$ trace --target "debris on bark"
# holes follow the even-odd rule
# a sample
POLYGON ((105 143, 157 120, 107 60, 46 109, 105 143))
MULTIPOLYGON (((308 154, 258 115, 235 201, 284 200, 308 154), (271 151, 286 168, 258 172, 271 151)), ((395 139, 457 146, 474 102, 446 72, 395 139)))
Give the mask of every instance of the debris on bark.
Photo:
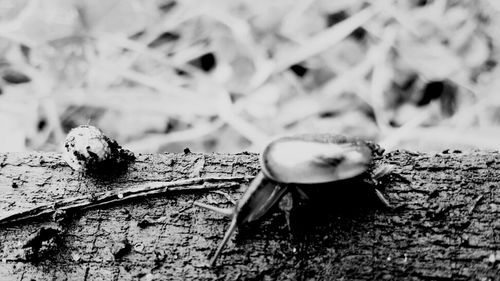
POLYGON ((88 125, 82 125, 71 130, 68 134, 65 141, 65 150, 63 157, 68 164, 75 170, 89 173, 97 175, 102 174, 116 173, 123 172, 128 165, 135 160, 135 156, 131 151, 124 149, 118 144, 116 140, 112 139, 107 136, 98 128, 88 125))

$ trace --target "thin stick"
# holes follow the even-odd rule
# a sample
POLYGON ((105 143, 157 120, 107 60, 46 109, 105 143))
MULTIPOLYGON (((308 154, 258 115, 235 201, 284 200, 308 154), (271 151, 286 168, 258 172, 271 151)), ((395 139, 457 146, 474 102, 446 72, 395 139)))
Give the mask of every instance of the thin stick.
POLYGON ((0 216, 0 225, 10 223, 31 219, 55 213, 57 211, 75 211, 107 206, 124 202, 128 200, 140 198, 146 198, 163 194, 175 191, 183 191, 187 192, 216 189, 222 187, 227 187, 238 186, 240 182, 247 179, 244 177, 210 177, 202 178, 195 178, 166 182, 157 182, 147 183, 137 187, 116 191, 103 192, 90 195, 74 197, 61 200, 48 204, 41 205, 25 210, 12 213, 4 216, 0 216))

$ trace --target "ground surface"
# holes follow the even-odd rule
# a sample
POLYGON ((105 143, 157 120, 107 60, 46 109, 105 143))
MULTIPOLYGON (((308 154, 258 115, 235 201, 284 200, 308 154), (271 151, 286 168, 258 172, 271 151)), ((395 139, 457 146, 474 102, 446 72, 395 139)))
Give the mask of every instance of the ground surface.
MULTIPOLYGON (((141 199, 79 212, 62 223, 54 222, 50 216, 0 226, 0 280, 276 280, 500 280, 500 189, 497 182, 500 177, 500 154, 487 152, 464 153, 450 151, 434 155, 399 152, 390 153, 376 164, 395 164, 395 173, 402 177, 391 177, 385 184, 384 193, 392 204, 405 206, 396 211, 383 210, 372 203, 371 193, 357 187, 334 187, 317 197, 324 198, 294 217, 291 233, 281 212, 277 210, 259 223, 242 228, 229 243, 215 268, 207 267, 207 261, 220 241, 229 222, 229 218, 191 206, 195 200, 212 204, 229 205, 229 199, 224 194, 204 189, 202 184, 199 191, 175 191, 151 198, 141 199), (37 239, 45 240, 37 246, 37 239)), ((0 216, 66 198, 134 187, 147 182, 218 176, 254 176, 259 168, 257 154, 176 154, 140 155, 128 172, 115 178, 99 179, 87 177, 73 171, 62 160, 59 154, 48 153, 0 154, 0 216)), ((238 188, 237 182, 246 184, 248 180, 237 179, 219 190, 238 200, 243 188, 238 188)))

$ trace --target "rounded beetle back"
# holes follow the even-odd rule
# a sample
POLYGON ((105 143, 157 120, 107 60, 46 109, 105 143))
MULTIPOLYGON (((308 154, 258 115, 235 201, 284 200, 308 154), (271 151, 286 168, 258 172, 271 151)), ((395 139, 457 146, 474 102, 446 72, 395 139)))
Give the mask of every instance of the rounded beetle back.
POLYGON ((347 179, 360 175, 367 170, 372 160, 373 149, 365 142, 338 135, 326 134, 305 134, 296 136, 284 137, 275 140, 268 144, 261 155, 260 160, 263 173, 268 177, 278 182, 286 183, 307 184, 314 184, 330 182, 347 179))

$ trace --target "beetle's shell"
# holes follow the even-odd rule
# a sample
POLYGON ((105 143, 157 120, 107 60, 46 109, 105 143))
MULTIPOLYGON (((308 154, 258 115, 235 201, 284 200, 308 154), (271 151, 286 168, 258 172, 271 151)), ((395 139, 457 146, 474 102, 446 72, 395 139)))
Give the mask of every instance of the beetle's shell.
POLYGON ((367 170, 372 160, 372 148, 365 142, 352 140, 345 137, 327 134, 312 134, 280 138, 272 142, 266 147, 261 155, 261 166, 264 173, 269 178, 281 183, 314 184, 330 182, 347 179, 360 175, 367 170))

